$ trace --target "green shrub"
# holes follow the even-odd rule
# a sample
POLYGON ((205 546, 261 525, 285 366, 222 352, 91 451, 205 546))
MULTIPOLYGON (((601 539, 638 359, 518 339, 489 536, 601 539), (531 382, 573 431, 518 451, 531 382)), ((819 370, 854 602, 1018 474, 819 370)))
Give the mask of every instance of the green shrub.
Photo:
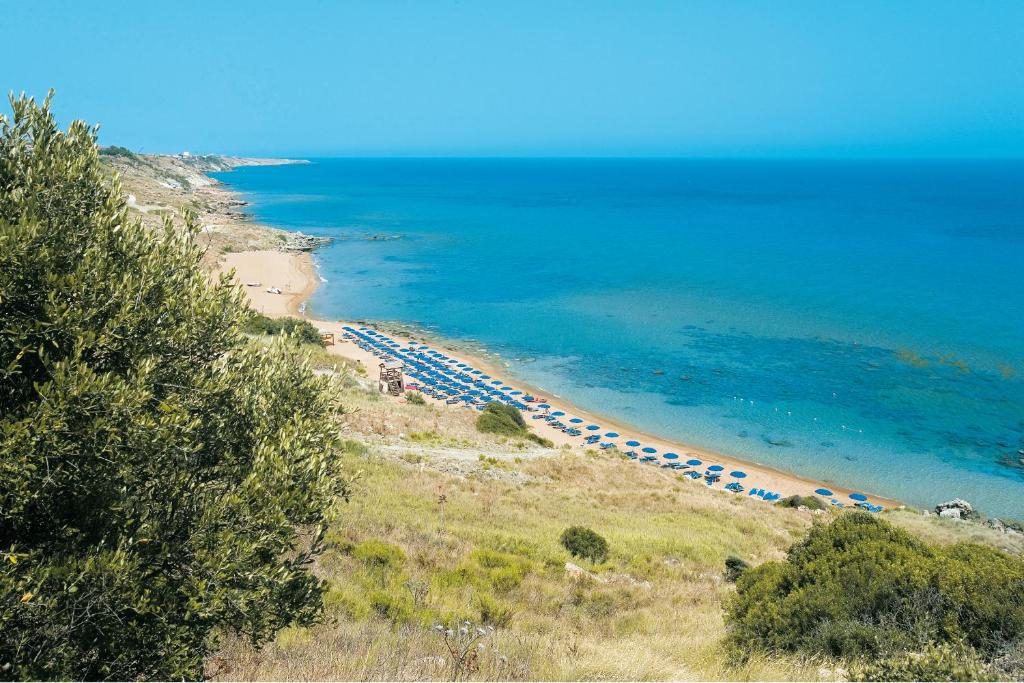
POLYGON ((566 529, 562 534, 560 538, 561 545, 574 556, 587 559, 595 563, 602 563, 608 556, 608 545, 605 539, 589 528, 580 526, 574 526, 566 529))
POLYGON ((959 643, 927 644, 921 652, 910 652, 882 658, 876 661, 854 668, 851 678, 858 681, 970 681, 999 680, 981 659, 976 651, 959 643))
POLYGON ((166 218, 162 229, 147 229, 129 213, 119 184, 111 185, 97 153, 95 131, 79 121, 61 133, 46 103, 12 98, 13 117, 0 120, 0 679, 199 679, 221 633, 235 631, 257 646, 291 623, 313 623, 321 607, 323 582, 307 570, 322 549, 320 532, 328 511, 348 489, 338 470, 334 397, 288 344, 254 345, 239 332, 249 313, 238 288, 208 278, 193 216, 186 214, 184 232, 166 218))
POLYGON ((369 606, 378 616, 391 622, 400 623, 408 622, 413 620, 414 610, 409 599, 405 594, 388 591, 375 591, 370 595, 369 606))
POLYGON ((737 594, 728 606, 726 618, 731 643, 739 651, 791 652, 873 660, 923 650, 926 646, 963 643, 987 658, 1024 631, 1024 561, 976 544, 932 547, 867 512, 845 513, 831 524, 815 526, 806 539, 790 548, 786 562, 769 562, 744 572, 737 582, 737 594))
POLYGON ((496 599, 485 593, 478 593, 476 597, 477 606, 479 611, 479 620, 481 624, 498 628, 506 627, 510 624, 515 613, 513 608, 509 605, 496 599))
POLYGON ((734 556, 729 556, 725 561, 725 567, 724 578, 730 582, 736 582, 743 573, 750 567, 749 563, 738 557, 734 556))
POLYGON ((520 436, 526 433, 526 423, 520 411, 512 406, 497 402, 492 402, 487 405, 477 418, 476 426, 479 431, 487 433, 493 433, 506 436, 520 436))
POLYGON ((258 335, 289 335, 294 337, 301 343, 323 347, 323 340, 319 329, 312 324, 305 320, 289 317, 273 318, 254 312, 245 322, 244 331, 249 334, 258 335))
POLYGON ((406 392, 406 399, 408 403, 416 405, 424 405, 426 402, 422 394, 418 392, 414 391, 406 392))
POLYGON ((554 445, 552 441, 532 432, 527 434, 526 438, 531 441, 540 445, 547 448, 553 448, 554 445))
POLYGON ((324 595, 323 600, 325 612, 329 615, 342 616, 353 621, 359 621, 369 617, 370 607, 365 594, 360 594, 350 589, 343 589, 339 587, 331 587, 324 595))
POLYGON ((393 570, 401 568, 405 561, 405 554, 398 546, 374 539, 370 539, 356 545, 352 552, 353 557, 362 562, 372 569, 381 570, 393 570))
POLYGON ((479 568, 472 571, 487 584, 486 586, 499 593, 507 593, 519 586, 531 569, 532 564, 529 560, 509 554, 485 549, 477 549, 470 553, 469 559, 479 568))
POLYGON ((802 506, 812 510, 822 510, 827 509, 825 503, 819 498, 815 496, 807 496, 793 495, 782 499, 775 504, 779 506, 787 508, 797 508, 802 506))
POLYGON ((128 149, 121 146, 114 145, 110 146, 104 147, 98 149, 99 154, 104 156, 119 157, 134 159, 136 155, 128 149))

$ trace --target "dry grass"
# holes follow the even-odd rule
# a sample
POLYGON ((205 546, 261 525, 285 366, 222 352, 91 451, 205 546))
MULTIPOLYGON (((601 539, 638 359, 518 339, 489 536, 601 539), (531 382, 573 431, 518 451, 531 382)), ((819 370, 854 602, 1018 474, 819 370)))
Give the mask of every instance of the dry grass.
MULTIPOLYGON (((754 564, 780 558, 819 516, 709 489, 661 470, 601 453, 543 449, 495 439, 474 431, 471 414, 385 400, 366 388, 359 376, 348 371, 339 381, 345 432, 354 439, 343 457, 348 470, 361 472, 355 498, 339 507, 339 520, 328 536, 330 548, 315 568, 328 582, 324 624, 287 630, 259 652, 238 639, 227 639, 209 671, 220 679, 301 680, 431 680, 452 678, 452 662, 434 625, 472 620, 473 625, 493 625, 464 678, 481 680, 813 680, 831 677, 831 663, 786 659, 755 659, 733 666, 723 647, 723 605, 734 589, 721 578, 725 557, 735 554, 754 564), (557 541, 569 525, 590 526, 610 542, 610 558, 598 566, 570 557, 557 541), (585 568, 583 575, 566 570, 570 561, 585 568)), ((947 523, 907 512, 885 516, 931 541, 976 540, 1014 549, 1009 538, 977 525, 947 523)))
POLYGON ((911 511, 898 511, 886 515, 886 519, 905 528, 929 543, 942 544, 961 542, 969 542, 992 546, 1012 554, 1024 554, 1024 535, 1007 534, 982 524, 939 518, 933 515, 927 517, 911 511))
POLYGON ((290 629, 260 653, 237 641, 227 641, 218 661, 228 679, 294 679, 417 680, 449 677, 442 639, 430 626, 465 619, 497 626, 478 659, 472 679, 562 679, 623 680, 688 679, 817 679, 818 667, 796 661, 756 661, 731 669, 719 645, 724 632, 720 605, 733 589, 720 577, 725 557, 735 553, 755 562, 777 558, 809 526, 811 516, 708 491, 658 470, 611 458, 556 453, 554 457, 503 461, 503 467, 523 475, 521 484, 489 476, 482 463, 468 476, 450 476, 432 469, 368 454, 346 454, 346 465, 362 471, 358 495, 341 510, 341 521, 330 535, 331 549, 316 568, 329 582, 326 623, 310 629, 290 629), (578 560, 592 575, 573 576, 564 566, 571 558, 556 542, 562 530, 573 523, 590 526, 609 539, 611 555, 597 567, 578 560), (383 568, 368 565, 358 551, 369 541, 398 546, 405 560, 383 568), (445 495, 443 529, 438 495, 445 495))

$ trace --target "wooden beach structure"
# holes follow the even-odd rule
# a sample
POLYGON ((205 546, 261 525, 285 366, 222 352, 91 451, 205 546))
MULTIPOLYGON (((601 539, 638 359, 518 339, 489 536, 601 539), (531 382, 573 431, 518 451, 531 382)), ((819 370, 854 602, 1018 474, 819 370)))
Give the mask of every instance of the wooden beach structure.
POLYGON ((398 396, 405 390, 404 381, 404 363, 399 360, 390 360, 379 363, 380 370, 379 387, 380 392, 389 394, 393 396, 398 396))

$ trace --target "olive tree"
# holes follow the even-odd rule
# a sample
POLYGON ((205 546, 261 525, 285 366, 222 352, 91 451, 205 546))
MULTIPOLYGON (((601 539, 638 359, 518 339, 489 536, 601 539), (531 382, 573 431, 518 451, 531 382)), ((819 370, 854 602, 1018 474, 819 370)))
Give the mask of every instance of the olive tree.
POLYGON ((212 282, 203 267, 191 216, 183 232, 169 222, 152 232, 130 216, 119 182, 105 173, 96 148, 96 129, 77 121, 61 132, 50 110, 50 97, 41 105, 25 97, 11 98, 13 116, 0 118, 0 678, 87 679, 202 678, 204 659, 225 630, 242 633, 258 645, 286 625, 316 619, 323 586, 308 569, 321 549, 322 529, 349 488, 336 465, 335 406, 325 383, 298 359, 287 339, 267 347, 247 340, 239 330, 249 314, 239 290, 226 276, 212 282))

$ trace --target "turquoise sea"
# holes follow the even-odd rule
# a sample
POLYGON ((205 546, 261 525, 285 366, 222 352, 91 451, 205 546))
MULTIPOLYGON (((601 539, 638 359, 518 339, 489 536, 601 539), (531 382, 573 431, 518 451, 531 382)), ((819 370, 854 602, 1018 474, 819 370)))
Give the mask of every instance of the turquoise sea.
POLYGON ((512 374, 591 409, 667 437, 922 506, 960 495, 992 515, 1024 516, 1024 162, 891 162, 479 159, 319 159, 308 165, 242 168, 217 177, 249 198, 258 221, 339 239, 316 255, 325 282, 308 306, 316 317, 414 322, 443 337, 474 341, 510 362, 512 374))

